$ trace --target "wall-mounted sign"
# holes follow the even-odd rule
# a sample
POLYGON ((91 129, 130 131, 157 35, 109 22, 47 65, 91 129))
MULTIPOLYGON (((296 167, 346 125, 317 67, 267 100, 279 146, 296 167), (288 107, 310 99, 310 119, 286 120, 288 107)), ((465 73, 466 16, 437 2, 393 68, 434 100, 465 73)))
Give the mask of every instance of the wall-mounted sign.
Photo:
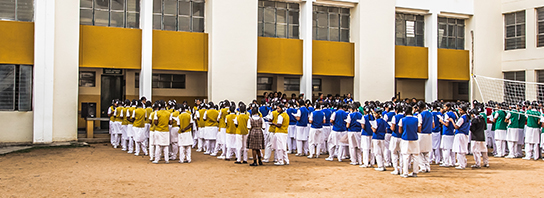
POLYGON ((122 74, 122 70, 120 69, 110 69, 104 68, 103 70, 103 74, 113 74, 120 75, 122 74))

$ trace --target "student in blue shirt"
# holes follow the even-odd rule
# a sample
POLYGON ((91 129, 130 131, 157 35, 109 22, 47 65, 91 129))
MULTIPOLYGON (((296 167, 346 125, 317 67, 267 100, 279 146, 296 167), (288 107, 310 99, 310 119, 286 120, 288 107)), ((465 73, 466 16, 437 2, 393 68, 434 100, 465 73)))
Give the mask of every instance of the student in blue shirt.
POLYGON ((442 111, 439 103, 435 103, 431 106, 433 107, 433 111, 432 111, 434 126, 432 130, 432 150, 430 158, 430 161, 432 162, 434 161, 438 165, 441 160, 440 141, 441 139, 442 125, 439 121, 441 117, 443 117, 442 111))
POLYGON ((391 139, 389 145, 389 150, 391 151, 392 165, 394 169, 394 171, 390 174, 396 175, 400 174, 402 170, 399 162, 401 137, 399 129, 398 124, 403 117, 404 119, 404 110, 405 104, 401 103, 400 103, 395 106, 395 109, 396 115, 392 118, 391 125, 392 134, 391 139))
POLYGON ((362 164, 361 154, 361 150, 360 146, 361 136, 360 134, 362 129, 361 125, 361 121, 363 117, 361 113, 359 112, 358 111, 354 104, 350 104, 349 107, 350 114, 348 116, 346 120, 346 127, 348 131, 348 141, 351 163, 349 164, 354 165, 358 165, 362 164))
POLYGON ((419 112, 417 117, 420 125, 421 125, 421 129, 419 132, 418 137, 420 152, 420 160, 419 158, 420 166, 420 172, 430 172, 430 157, 432 149, 432 130, 434 126, 434 121, 432 113, 427 110, 427 104, 420 100, 417 104, 418 112, 419 112))
POLYGON ((323 125, 325 121, 325 115, 321 110, 321 106, 316 106, 315 111, 311 112, 309 118, 309 123, 311 124, 310 128, 308 141, 309 147, 309 154, 308 158, 312 158, 315 153, 315 158, 319 158, 320 151, 321 149, 320 147, 322 143, 323 135, 322 133, 323 125))
POLYGON ((403 170, 401 176, 405 178, 409 176, 416 177, 418 173, 419 155, 420 151, 419 148, 418 135, 418 131, 421 131, 421 126, 417 118, 412 116, 412 107, 408 106, 405 109, 406 116, 398 123, 399 127, 399 131, 401 131, 401 149, 403 165, 403 170), (413 163, 412 168, 413 173, 409 174, 408 175, 409 167, 411 160, 413 163))
POLYGON ((363 153, 362 158, 363 164, 359 167, 363 168, 367 168, 371 167, 370 163, 371 159, 371 155, 372 141, 373 132, 371 123, 375 121, 372 110, 371 111, 372 107, 368 106, 367 105, 364 109, 365 114, 361 121, 362 132, 361 133, 361 144, 360 149, 361 149, 363 153))
POLYGON ((330 120, 332 113, 331 109, 330 108, 330 103, 328 102, 324 102, 324 107, 322 110, 325 116, 325 122, 323 125, 323 140, 321 148, 322 151, 320 152, 324 153, 328 153, 329 143, 328 145, 328 140, 332 129, 330 120))
POLYGON ((442 130, 442 135, 441 144, 440 148, 442 149, 442 158, 443 158, 441 166, 446 167, 453 167, 454 163, 454 153, 452 152, 454 137, 454 127, 452 123, 457 120, 457 116, 452 110, 452 103, 447 103, 442 107, 446 113, 444 114, 443 118, 440 119, 440 123, 443 125, 442 130))
POLYGON ((295 103, 292 101, 287 102, 288 108, 286 111, 289 117, 289 121, 288 132, 287 140, 288 152, 292 154, 296 152, 296 125, 297 121, 295 116, 294 115, 297 111, 295 103))
POLYGON ((384 141, 385 145, 385 151, 384 149, 385 157, 385 163, 386 167, 392 166, 391 165, 391 153, 389 149, 390 141, 392 135, 392 131, 390 128, 392 123, 391 122, 396 113, 395 112, 393 108, 393 104, 390 102, 386 102, 388 103, 385 103, 384 107, 386 111, 384 111, 383 119, 388 123, 388 125, 384 141))
POLYGON ((345 105, 338 104, 339 106, 338 110, 337 110, 333 113, 332 114, 330 120, 331 124, 333 125, 328 144, 329 144, 329 157, 325 159, 328 161, 332 161, 334 156, 336 154, 338 161, 342 162, 342 159, 344 151, 344 145, 343 144, 339 142, 341 138, 344 134, 346 130, 346 123, 345 121, 348 115, 345 111, 345 105), (338 150, 338 152, 334 151, 338 150))
POLYGON ((468 143, 469 141, 468 136, 470 128, 470 120, 467 114, 467 106, 463 104, 459 108, 460 117, 455 123, 452 118, 448 118, 455 128, 455 137, 452 151, 457 154, 457 160, 459 164, 455 169, 465 169, 467 162, 466 155, 468 152, 468 143))
POLYGON ((372 124, 373 135, 372 140, 372 145, 373 145, 372 149, 375 156, 376 162, 378 167, 374 170, 381 171, 386 171, 384 161, 384 153, 385 145, 384 141, 387 128, 388 125, 386 121, 381 117, 382 113, 382 109, 378 109, 374 111, 374 115, 376 119, 372 124))
POLYGON ((310 113, 308 109, 305 105, 305 101, 301 99, 297 102, 300 107, 295 115, 294 113, 294 115, 297 121, 296 124, 296 134, 297 148, 297 152, 296 156, 300 156, 307 155, 308 153, 308 138, 309 134, 308 119, 309 113, 310 113))

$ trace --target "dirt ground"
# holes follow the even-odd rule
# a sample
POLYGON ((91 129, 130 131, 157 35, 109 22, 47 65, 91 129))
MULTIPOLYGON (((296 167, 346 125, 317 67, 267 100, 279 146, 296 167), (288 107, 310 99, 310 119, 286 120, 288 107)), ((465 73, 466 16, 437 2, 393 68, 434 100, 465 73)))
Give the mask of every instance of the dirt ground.
MULTIPOLYGON (((269 163, 258 167, 251 167, 246 164, 238 165, 230 161, 219 160, 193 151, 193 162, 189 164, 169 163, 152 164, 147 156, 135 156, 111 147, 106 144, 93 144, 89 147, 35 149, 25 153, 16 153, 0 156, 0 197, 142 197, 146 196, 161 197, 317 197, 480 197, 541 197, 544 192, 544 161, 529 161, 517 159, 490 158, 490 168, 459 170, 432 165, 432 173, 420 173, 418 178, 404 178, 389 174, 390 170, 383 172, 351 166, 349 162, 325 161, 323 157, 318 159, 310 159, 290 155, 291 165, 285 166, 275 166, 269 163)), ((474 161, 472 156, 467 156, 470 166, 474 161)))

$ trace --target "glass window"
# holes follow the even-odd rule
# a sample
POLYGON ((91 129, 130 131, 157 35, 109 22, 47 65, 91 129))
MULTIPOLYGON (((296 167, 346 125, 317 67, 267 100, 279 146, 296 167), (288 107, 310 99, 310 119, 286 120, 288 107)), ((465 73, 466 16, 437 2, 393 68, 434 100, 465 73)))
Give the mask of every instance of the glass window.
POLYGON ((176 31, 197 32, 204 32, 204 7, 205 5, 203 0, 154 0, 153 23, 153 29, 166 30, 176 31))
POLYGON ((139 82, 140 80, 139 73, 135 73, 135 88, 139 88, 139 82))
POLYGON ((140 18, 139 14, 140 8, 140 0, 80 0, 80 24, 84 25, 107 26, 114 27, 135 28, 139 28, 139 24, 140 18))
POLYGON ((314 6, 313 17, 313 40, 323 40, 334 41, 349 42, 350 12, 349 8, 328 7, 322 6, 314 6))
POLYGON ((537 47, 544 47, 544 7, 540 7, 542 8, 537 8, 537 47))
POLYGON ((82 87, 95 87, 95 72, 85 71, 80 71, 79 78, 79 86, 82 87))
POLYGON ((34 0, 0 0, 0 20, 19 21, 33 21, 34 6, 34 0))
POLYGON ((0 110, 15 111, 28 111, 32 110, 32 88, 33 70, 32 66, 22 65, 0 65, 0 110))
MULTIPOLYGON (((539 83, 538 88, 538 98, 537 98, 539 103, 544 103, 544 85, 540 85, 539 83)), ((544 83, 544 70, 538 70, 537 73, 537 82, 540 83, 544 83)))
POLYGON ((509 104, 516 104, 520 101, 525 101, 526 86, 525 83, 513 82, 511 81, 520 81, 525 82, 525 71, 518 71, 516 72, 504 72, 504 79, 507 80, 512 80, 510 81, 504 81, 504 101, 509 104))
POLYGON ((438 24, 438 47, 441 48, 454 49, 465 50, 464 40, 465 42, 465 19, 459 19, 439 17, 438 24))
POLYGON ((521 11, 512 13, 504 14, 505 26, 505 50, 521 49, 525 49, 526 44, 525 43, 525 10, 521 11))
POLYGON ((292 38, 299 39, 299 7, 297 3, 289 3, 279 2, 264 0, 260 0, 258 5, 258 36, 270 37, 287 38, 292 38))
POLYGON ((300 89, 300 79, 298 78, 284 78, 284 91, 299 91, 300 89))
POLYGON ((395 23, 396 31, 395 36, 396 34, 396 45, 417 46, 424 47, 424 17, 421 15, 417 15, 400 13, 396 13, 395 23))
MULTIPOLYGON (((155 88, 164 88, 181 89, 185 89, 185 84, 186 76, 183 74, 153 74, 152 79, 152 87, 155 88)), ((139 77, 139 75, 135 76, 139 79, 139 77)), ((138 83, 140 82, 139 81, 138 79, 138 83)))
POLYGON ((257 89, 260 90, 272 90, 273 80, 273 78, 271 77, 258 77, 257 80, 257 89))
POLYGON ((322 91, 321 80, 322 79, 318 79, 314 78, 313 80, 312 78, 312 87, 313 91, 322 91))

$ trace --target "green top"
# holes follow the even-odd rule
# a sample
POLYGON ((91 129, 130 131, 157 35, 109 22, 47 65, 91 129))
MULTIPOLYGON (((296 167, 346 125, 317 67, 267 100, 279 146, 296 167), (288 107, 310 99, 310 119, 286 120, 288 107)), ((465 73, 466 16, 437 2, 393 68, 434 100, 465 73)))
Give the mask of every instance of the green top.
POLYGON ((541 113, 537 111, 533 110, 529 110, 526 112, 527 116, 527 126, 533 128, 540 128, 539 124, 538 124, 541 113))
POLYGON ((495 129, 498 130, 506 130, 507 128, 507 123, 505 121, 506 113, 502 110, 500 110, 495 113, 498 114, 498 116, 495 122, 495 129))
MULTIPOLYGON (((495 123, 492 123, 491 128, 492 131, 495 131, 496 126, 495 123)), ((491 118, 495 118, 494 117, 496 113, 495 111, 491 113, 491 118)))
POLYGON ((509 112, 510 115, 509 119, 509 123, 508 128, 519 128, 520 119, 521 115, 517 110, 513 110, 509 112))
POLYGON ((524 129, 525 126, 527 121, 527 116, 526 118, 525 112, 521 111, 518 113, 520 114, 518 124, 518 129, 524 129))

